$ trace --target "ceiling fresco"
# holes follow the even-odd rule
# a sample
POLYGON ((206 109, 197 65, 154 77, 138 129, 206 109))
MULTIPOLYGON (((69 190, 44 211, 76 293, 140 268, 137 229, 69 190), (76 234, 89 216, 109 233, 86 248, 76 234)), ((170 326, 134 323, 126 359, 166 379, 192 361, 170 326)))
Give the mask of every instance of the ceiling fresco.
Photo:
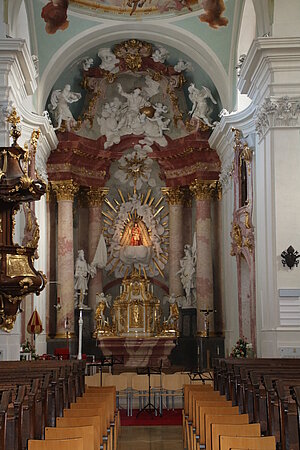
POLYGON ((128 18, 135 18, 166 14, 170 15, 186 14, 193 11, 199 11, 199 20, 206 23, 212 28, 216 29, 228 25, 228 18, 224 16, 225 8, 224 0, 51 0, 41 9, 41 16, 46 23, 45 27, 47 34, 54 34, 59 30, 63 30, 67 29, 69 25, 68 14, 68 9, 95 15, 96 14, 101 17, 107 17, 111 16, 115 19, 128 18))

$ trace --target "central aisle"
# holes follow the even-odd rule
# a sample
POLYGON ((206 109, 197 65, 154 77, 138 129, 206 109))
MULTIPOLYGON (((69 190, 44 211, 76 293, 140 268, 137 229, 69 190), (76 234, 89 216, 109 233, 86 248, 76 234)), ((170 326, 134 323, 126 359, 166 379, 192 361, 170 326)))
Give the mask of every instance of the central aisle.
POLYGON ((121 427, 121 432, 119 437, 119 441, 117 450, 130 450, 134 449, 141 450, 183 450, 182 427, 180 426, 152 426, 144 427, 140 426, 136 427, 132 426, 121 427))

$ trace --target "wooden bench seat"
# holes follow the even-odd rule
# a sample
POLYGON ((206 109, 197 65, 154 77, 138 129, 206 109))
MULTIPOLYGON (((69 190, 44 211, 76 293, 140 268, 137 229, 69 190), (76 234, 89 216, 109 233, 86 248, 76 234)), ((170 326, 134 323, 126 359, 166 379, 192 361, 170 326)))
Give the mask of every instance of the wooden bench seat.
POLYGON ((68 427, 61 428, 53 427, 45 427, 45 440, 58 440, 62 439, 79 438, 83 438, 83 450, 100 450, 95 447, 95 437, 94 439, 95 430, 93 425, 88 426, 68 427))
POLYGON ((212 424, 212 450, 220 450, 220 436, 243 437, 261 437, 261 430, 259 424, 251 424, 241 425, 237 426, 232 424, 212 424))
POLYGON ((276 450, 276 444, 275 437, 272 436, 268 437, 238 437, 220 436, 220 450, 232 450, 233 448, 237 448, 245 450, 276 450))

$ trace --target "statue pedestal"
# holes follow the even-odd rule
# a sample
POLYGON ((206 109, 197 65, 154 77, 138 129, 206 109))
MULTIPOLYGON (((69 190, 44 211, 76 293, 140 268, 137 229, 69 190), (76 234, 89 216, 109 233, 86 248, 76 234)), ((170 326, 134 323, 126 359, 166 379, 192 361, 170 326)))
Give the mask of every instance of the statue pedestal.
POLYGON ((98 340, 98 344, 104 356, 113 356, 117 358, 121 358, 124 362, 124 367, 129 368, 156 367, 169 367, 171 364, 168 357, 175 346, 175 341, 174 337, 153 337, 149 338, 127 337, 106 337, 98 340))

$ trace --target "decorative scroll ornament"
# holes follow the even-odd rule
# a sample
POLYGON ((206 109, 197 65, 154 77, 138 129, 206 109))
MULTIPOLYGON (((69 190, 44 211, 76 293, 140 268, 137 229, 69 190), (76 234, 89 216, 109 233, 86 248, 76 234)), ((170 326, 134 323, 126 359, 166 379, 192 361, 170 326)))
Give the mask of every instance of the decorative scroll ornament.
POLYGON ((256 130, 261 137, 270 127, 286 127, 299 126, 300 122, 300 98, 294 99, 287 96, 276 99, 277 98, 267 98, 263 104, 257 112, 256 126, 256 130))
POLYGON ((219 182, 222 188, 222 192, 224 193, 229 189, 232 184, 233 164, 233 162, 223 166, 219 177, 219 182))
POLYGON ((299 262, 298 259, 300 258, 300 254, 291 246, 289 246, 285 252, 284 250, 281 254, 282 259, 281 261, 283 265, 283 267, 288 266, 290 270, 291 268, 295 266, 298 267, 299 262))
POLYGON ((231 255, 234 256, 247 252, 252 253, 254 248, 254 229, 250 221, 250 217, 248 212, 244 208, 235 214, 235 220, 232 225, 231 238, 232 236, 232 244, 231 255))
POLYGON ((205 200, 214 199, 212 198, 220 199, 221 197, 221 187, 218 181, 216 180, 200 180, 196 179, 191 183, 190 187, 191 193, 195 196, 197 200, 205 200))

